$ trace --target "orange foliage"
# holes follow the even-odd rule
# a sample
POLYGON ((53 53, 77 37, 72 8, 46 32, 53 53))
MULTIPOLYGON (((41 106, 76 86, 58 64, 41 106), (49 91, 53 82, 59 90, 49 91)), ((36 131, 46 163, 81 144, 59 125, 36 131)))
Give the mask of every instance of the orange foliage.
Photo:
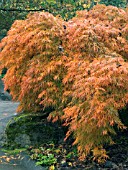
POLYGON ((113 126, 116 125, 121 129, 125 128, 120 119, 119 120, 118 110, 124 107, 128 102, 128 17, 128 12, 122 9, 110 6, 96 5, 91 11, 78 11, 77 16, 65 23, 61 18, 57 18, 50 14, 45 12, 29 14, 27 19, 23 21, 15 21, 7 35, 0 44, 1 51, 0 56, 1 69, 5 67, 9 69, 4 77, 5 89, 9 89, 14 100, 20 101, 19 111, 23 110, 34 111, 42 111, 46 108, 50 107, 54 110, 49 114, 49 119, 53 119, 53 121, 60 119, 64 120, 64 125, 69 127, 66 138, 73 133, 75 139, 74 144, 77 144, 79 153, 81 158, 84 159, 88 153, 92 150, 94 154, 94 158, 98 159, 102 162, 102 157, 107 158, 106 152, 103 148, 104 143, 112 143, 111 134, 115 134, 113 126))

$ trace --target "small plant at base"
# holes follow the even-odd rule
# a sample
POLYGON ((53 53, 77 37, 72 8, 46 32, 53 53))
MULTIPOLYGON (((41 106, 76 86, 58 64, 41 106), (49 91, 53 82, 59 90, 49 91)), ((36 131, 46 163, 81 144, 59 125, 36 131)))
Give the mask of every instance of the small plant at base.
POLYGON ((31 159, 33 159, 37 161, 36 164, 37 165, 42 165, 46 166, 55 165, 53 164, 57 163, 57 159, 56 159, 54 154, 52 152, 53 148, 47 148, 47 149, 43 147, 38 148, 40 149, 32 149, 31 153, 32 151, 31 159))
POLYGON ((38 157, 37 160, 36 165, 42 165, 49 166, 54 164, 57 163, 57 160, 54 156, 54 154, 42 155, 44 154, 40 154, 36 157, 38 157))

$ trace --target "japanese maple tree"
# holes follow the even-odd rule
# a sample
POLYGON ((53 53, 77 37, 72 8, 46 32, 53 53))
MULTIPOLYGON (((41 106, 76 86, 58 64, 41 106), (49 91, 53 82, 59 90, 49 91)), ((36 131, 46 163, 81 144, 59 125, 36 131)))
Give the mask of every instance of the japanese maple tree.
POLYGON ((92 150, 95 159, 101 161, 107 158, 106 152, 103 148, 104 144, 109 144, 113 143, 111 135, 116 133, 114 129, 115 126, 121 129, 126 129, 119 117, 118 111, 128 103, 128 19, 128 10, 119 9, 117 7, 101 5, 96 5, 91 11, 78 11, 76 17, 66 22, 59 17, 55 17, 51 14, 45 12, 29 14, 27 20, 15 21, 7 35, 1 42, 0 46, 1 50, 0 56, 1 70, 6 67, 8 70, 4 78, 5 89, 10 89, 10 92, 14 100, 20 101, 18 111, 43 111, 50 107, 52 111, 49 114, 48 119, 55 121, 59 119, 63 121, 65 126, 68 126, 68 131, 65 139, 69 137, 70 133, 74 135, 74 144, 77 144, 80 158, 84 159, 92 150))

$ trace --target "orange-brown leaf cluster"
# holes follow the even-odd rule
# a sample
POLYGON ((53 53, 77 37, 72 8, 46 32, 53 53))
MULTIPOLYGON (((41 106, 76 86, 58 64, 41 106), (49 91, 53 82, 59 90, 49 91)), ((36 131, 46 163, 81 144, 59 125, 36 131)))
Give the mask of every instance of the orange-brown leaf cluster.
POLYGON ((89 152, 93 149, 94 158, 102 159, 99 155, 107 159, 106 153, 102 146, 106 143, 112 143, 111 134, 115 134, 114 127, 115 125, 122 129, 125 128, 118 115, 118 110, 124 107, 128 102, 128 11, 111 6, 106 7, 105 5, 96 5, 91 11, 78 11, 76 17, 66 22, 60 18, 56 18, 51 14, 44 12, 29 14, 27 20, 15 21, 7 35, 0 43, 0 47, 1 51, 0 56, 1 69, 5 67, 8 69, 7 73, 4 78, 5 85, 5 89, 10 89, 10 92, 14 100, 20 101, 19 112, 22 110, 34 111, 42 111, 50 107, 54 111, 50 113, 49 118, 55 121, 62 118, 64 125, 69 127, 67 134, 65 139, 69 137, 73 132, 74 136, 74 144, 77 144, 79 153, 83 160, 89 152))

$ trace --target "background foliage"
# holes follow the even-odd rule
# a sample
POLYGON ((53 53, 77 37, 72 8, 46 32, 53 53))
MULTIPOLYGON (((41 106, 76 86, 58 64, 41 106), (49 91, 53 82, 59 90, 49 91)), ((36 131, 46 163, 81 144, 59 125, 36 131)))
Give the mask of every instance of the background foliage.
POLYGON ((75 139, 74 144, 77 144, 79 153, 81 158, 84 159, 89 152, 93 151, 94 158, 100 161, 108 156, 102 146, 106 143, 112 143, 111 134, 115 134, 114 126, 122 129, 126 128, 119 119, 118 110, 124 107, 128 102, 128 45, 128 10, 119 9, 116 7, 101 5, 96 5, 91 11, 78 11, 76 17, 75 17, 67 22, 60 17, 55 17, 51 14, 47 12, 33 13, 35 14, 30 13, 25 20, 15 21, 7 35, 1 42, 0 46, 1 50, 0 56, 1 70, 6 67, 8 70, 4 78, 5 85, 5 89, 9 89, 14 100, 20 101, 19 112, 24 110, 29 111, 42 112, 43 115, 47 113, 43 111, 50 109, 49 119, 55 120, 62 119, 64 125, 69 127, 66 138, 73 133, 75 139))
POLYGON ((25 19, 26 15, 31 11, 43 11, 41 10, 47 11, 51 13, 55 16, 57 15, 61 15, 64 19, 64 20, 68 20, 75 16, 77 10, 90 9, 95 5, 98 3, 106 4, 107 5, 111 5, 119 7, 126 7, 127 1, 125 0, 110 0, 112 1, 104 0, 64 0, 43 0, 45 1, 39 0, 28 0, 24 1, 12 0, 2 0, 0 3, 0 39, 2 39, 6 34, 6 33, 10 28, 10 27, 14 21, 14 20, 19 19, 25 19))
POLYGON ((108 5, 106 6, 110 5, 118 7, 124 7, 122 8, 126 7, 126 5, 128 2, 128 1, 122 0, 101 0, 100 3, 103 4, 108 5))

